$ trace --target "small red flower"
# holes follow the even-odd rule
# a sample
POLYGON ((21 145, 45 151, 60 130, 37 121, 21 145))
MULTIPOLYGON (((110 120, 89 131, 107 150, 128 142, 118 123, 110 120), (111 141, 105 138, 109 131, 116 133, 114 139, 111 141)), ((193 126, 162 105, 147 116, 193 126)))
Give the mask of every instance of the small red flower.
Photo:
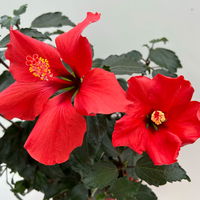
POLYGON ((82 144, 83 139, 86 128, 86 123, 83 115, 93 115, 97 113, 109 114, 115 112, 123 112, 128 101, 126 100, 125 93, 121 88, 116 79, 114 74, 99 68, 91 69, 92 65, 92 50, 87 38, 81 36, 82 31, 91 23, 99 20, 100 14, 87 13, 87 17, 73 29, 61 35, 56 38, 56 48, 42 42, 29 37, 16 30, 10 30, 10 40, 6 54, 6 58, 10 60, 10 70, 16 82, 0 93, 0 113, 9 119, 16 117, 25 120, 32 120, 39 115, 39 119, 26 142, 25 147, 31 156, 38 161, 45 164, 50 165, 67 161, 72 150, 82 144), (62 61, 68 64, 74 72, 71 73, 67 71, 62 61), (55 94, 58 90, 60 92, 55 94))
POLYGON ((184 80, 183 76, 176 78, 170 78, 162 75, 158 75, 151 79, 141 76, 133 77, 128 81, 129 87, 127 93, 127 98, 133 103, 127 107, 127 114, 117 122, 114 131, 112 140, 114 146, 127 146, 131 148, 135 151, 140 154, 146 151, 156 165, 170 164, 175 163, 181 146, 195 142, 200 136, 200 120, 198 111, 200 107, 200 103, 195 101, 191 101, 192 96, 194 91, 189 81, 184 80))

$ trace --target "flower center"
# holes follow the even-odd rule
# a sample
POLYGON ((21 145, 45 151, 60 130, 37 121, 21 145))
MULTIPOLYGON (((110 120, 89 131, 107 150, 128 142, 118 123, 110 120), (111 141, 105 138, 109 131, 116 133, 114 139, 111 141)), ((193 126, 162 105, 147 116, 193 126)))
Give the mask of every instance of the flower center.
POLYGON ((151 115, 151 121, 155 123, 157 125, 159 125, 166 121, 165 114, 161 111, 158 110, 154 111, 151 115))
POLYGON ((48 60, 41 57, 40 58, 38 54, 34 54, 33 56, 29 56, 29 54, 26 58, 26 64, 29 68, 29 70, 33 75, 34 76, 40 78, 42 80, 43 80, 47 81, 53 77, 53 73, 51 71, 50 67, 49 62, 48 60))

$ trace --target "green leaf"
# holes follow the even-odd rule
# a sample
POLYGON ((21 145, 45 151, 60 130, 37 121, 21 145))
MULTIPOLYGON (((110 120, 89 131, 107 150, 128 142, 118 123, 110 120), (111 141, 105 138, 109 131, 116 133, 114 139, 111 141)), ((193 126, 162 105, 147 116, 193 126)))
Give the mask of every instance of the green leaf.
POLYGON ((168 39, 164 37, 159 39, 154 39, 150 41, 150 43, 155 44, 156 43, 163 42, 165 45, 168 41, 168 39))
POLYGON ((171 77, 177 77, 177 74, 172 73, 164 69, 155 69, 157 70, 153 70, 152 75, 153 77, 157 75, 158 74, 160 74, 171 77))
POLYGON ((134 50, 125 54, 119 55, 121 56, 116 55, 112 55, 105 59, 102 64, 104 66, 110 66, 110 70, 116 74, 123 75, 121 74, 126 74, 130 75, 134 73, 143 73, 147 70, 146 69, 145 65, 141 62, 140 61, 142 58, 142 54, 139 52, 134 50))
POLYGON ((5 51, 0 51, 0 60, 1 58, 4 62, 5 58, 5 51))
POLYGON ((171 182, 180 181, 184 179, 190 181, 190 179, 187 175, 184 169, 180 167, 181 166, 177 163, 170 165, 155 166, 148 156, 146 155, 139 160, 138 161, 136 167, 136 172, 137 176, 148 183, 148 184, 157 186, 166 184, 167 182, 171 182))
POLYGON ((3 38, 0 40, 0 48, 5 47, 7 47, 5 46, 9 43, 10 39, 10 35, 9 34, 7 35, 3 38))
POLYGON ((126 80, 122 78, 119 78, 117 79, 121 87, 126 91, 128 88, 128 86, 126 80))
POLYGON ((24 28, 19 30, 26 35, 27 35, 38 40, 41 40, 42 41, 46 39, 50 40, 52 39, 48 36, 42 33, 35 29, 28 28, 24 28))
POLYGON ((138 177, 135 171, 135 167, 137 162, 142 156, 139 154, 138 154, 131 149, 130 148, 126 148, 125 151, 124 149, 120 155, 121 160, 125 165, 126 166, 131 166, 131 168, 126 168, 126 171, 128 175, 128 177, 131 177, 135 179, 138 179, 138 177))
POLYGON ((0 20, 1 28, 5 27, 5 28, 9 29, 11 25, 11 23, 12 17, 5 15, 4 15, 0 17, 0 20))
POLYGON ((97 148, 98 145, 101 145, 102 140, 107 131, 107 121, 105 116, 98 114, 100 115, 92 116, 87 117, 87 141, 92 144, 97 148))
POLYGON ((79 184, 77 185, 72 189, 71 194, 69 200, 86 200, 88 197, 88 191, 83 184, 79 184))
POLYGON ((29 185, 27 181, 25 180, 19 180, 21 181, 17 181, 14 186, 13 192, 20 193, 20 194, 24 194, 25 190, 30 187, 29 186, 29 185))
POLYGON ((117 179, 118 175, 118 170, 115 165, 110 162, 100 161, 93 165, 91 170, 83 179, 84 184, 89 188, 97 188, 101 189, 107 186, 117 179))
POLYGON ((27 6, 27 4, 25 4, 21 6, 17 9, 13 11, 13 14, 17 16, 18 16, 26 12, 27 6))
POLYGON ((168 69, 169 72, 174 73, 176 72, 178 68, 182 68, 182 66, 179 59, 173 51, 163 48, 155 48, 157 49, 152 49, 150 52, 149 59, 158 65, 158 66, 162 67, 166 69, 168 69))
POLYGON ((104 60, 100 58, 97 58, 93 60, 93 66, 91 67, 96 68, 101 68, 102 66, 102 64, 104 60))
POLYGON ((157 198, 150 188, 149 189, 146 185, 142 185, 141 183, 132 182, 130 181, 125 177, 117 179, 117 180, 111 187, 109 190, 109 191, 112 195, 113 198, 117 198, 117 200, 156 200, 157 198))
POLYGON ((14 82, 14 80, 12 76, 9 71, 4 71, 0 76, 0 92, 4 90, 5 89, 14 82))
POLYGON ((40 28, 57 27, 68 26, 66 25, 71 26, 75 26, 75 24, 69 20, 69 18, 61 14, 63 13, 59 12, 56 12, 52 13, 51 12, 43 14, 38 17, 34 19, 31 25, 31 27, 40 28))

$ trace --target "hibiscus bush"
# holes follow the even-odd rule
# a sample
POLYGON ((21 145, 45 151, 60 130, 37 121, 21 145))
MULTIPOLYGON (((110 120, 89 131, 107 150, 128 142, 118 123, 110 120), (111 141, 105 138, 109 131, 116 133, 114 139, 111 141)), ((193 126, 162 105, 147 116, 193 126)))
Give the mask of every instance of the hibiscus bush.
POLYGON ((189 177, 177 161, 180 148, 197 140, 200 136, 200 103, 196 101, 191 101, 194 90, 189 81, 177 75, 177 70, 183 66, 174 51, 161 47, 167 42, 167 38, 155 39, 143 46, 149 51, 146 59, 139 51, 135 50, 119 55, 111 55, 104 59, 98 58, 93 58, 93 47, 82 33, 87 26, 100 20, 100 14, 88 12, 82 22, 76 24, 60 12, 51 12, 43 14, 33 20, 28 28, 22 27, 20 17, 27 10, 27 5, 22 5, 19 9, 13 10, 13 16, 2 15, 0 19, 1 28, 8 31, 7 35, 1 36, 0 45, 0 65, 5 69, 0 76, 0 116, 9 122, 10 126, 6 127, 1 123, 3 134, 0 140, 0 174, 9 173, 13 176, 7 176, 7 182, 17 199, 23 199, 23 195, 35 190, 44 193, 44 200, 52 199, 57 200, 102 200, 106 199, 129 200, 157 200, 156 194, 150 189, 151 185, 158 186, 171 182, 185 180, 190 181, 189 177), (15 179, 14 174, 19 174, 21 179, 15 179), (66 26, 71 26, 70 30, 65 32, 66 26), (129 79, 124 79, 122 75, 129 75, 129 79))

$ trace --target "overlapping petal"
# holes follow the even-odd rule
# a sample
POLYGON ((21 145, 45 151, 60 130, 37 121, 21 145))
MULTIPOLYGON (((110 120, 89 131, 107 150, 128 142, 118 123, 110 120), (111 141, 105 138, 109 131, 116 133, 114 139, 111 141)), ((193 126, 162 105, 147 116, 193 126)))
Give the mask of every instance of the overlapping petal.
POLYGON ((159 130, 153 134, 149 134, 149 137, 147 145, 147 149, 146 151, 156 166, 157 165, 164 165, 162 164, 168 165, 173 163, 177 161, 177 157, 182 143, 178 136, 175 135, 167 130, 159 130))
POLYGON ((50 96, 54 94, 57 89, 58 91, 59 85, 51 84, 44 81, 39 82, 25 83, 20 82, 16 82, 0 93, 0 113, 6 117, 7 119, 11 119, 15 117, 19 118, 23 120, 34 120, 36 116, 38 116, 42 111, 50 96))
POLYGON ((88 73, 86 75, 83 79, 83 81, 77 94, 74 101, 74 105, 77 111, 83 114, 83 115, 87 115, 99 113, 108 114, 116 112, 124 112, 126 107, 130 102, 126 99, 125 94, 125 93, 117 81, 113 73, 111 73, 99 68, 97 68, 92 70, 88 73))
POLYGON ((140 118, 135 117, 134 115, 132 116, 127 116, 127 115, 122 118, 123 119, 118 120, 115 126, 115 128, 112 136, 112 140, 113 146, 127 146, 134 150, 136 152, 140 154, 143 153, 146 149, 146 145, 148 137, 148 129, 146 129, 145 125, 140 118))
POLYGON ((91 23, 98 21, 100 18, 100 14, 98 13, 93 13, 89 12, 88 11, 87 16, 84 20, 71 30, 58 36, 56 39, 56 45, 59 52, 64 61, 66 62, 79 77, 81 77, 87 73, 91 67, 92 65, 92 50, 90 44, 87 39, 87 38, 81 36, 82 31, 91 23))
POLYGON ((191 102, 191 98, 194 91, 189 81, 185 80, 183 76, 175 78, 170 78, 159 74, 152 79, 141 76, 133 77, 128 81, 129 85, 127 93, 127 98, 133 103, 128 106, 126 112, 128 114, 118 121, 117 121, 113 135, 113 144, 116 146, 128 146, 139 153, 146 151, 156 165, 172 164, 175 163, 181 146, 192 143, 200 137, 200 102, 191 102), (158 111, 164 115, 164 121, 162 121, 157 124, 151 117, 154 111, 158 111))
POLYGON ((8 44, 8 48, 5 55, 8 60, 10 60, 10 70, 15 79, 19 82, 26 82, 39 81, 41 80, 37 77, 33 76, 33 74, 29 72, 29 68, 26 64, 26 57, 28 56, 32 56, 35 54, 39 55, 38 56, 48 60, 50 66, 51 72, 52 72, 54 76, 59 76, 57 75, 64 76, 68 74, 68 73, 64 66, 62 65, 58 51, 53 47, 49 45, 37 40, 23 34, 16 30, 10 30, 10 43, 8 44))
POLYGON ((61 163, 68 160, 71 152, 77 147, 81 145, 83 140, 84 134, 86 130, 86 123, 84 118, 80 114, 76 112, 70 101, 71 96, 67 96, 66 94, 62 94, 50 99, 43 112, 40 116, 35 126, 27 140, 25 144, 26 149, 33 158, 42 163, 48 165, 52 165, 57 163, 61 163))

